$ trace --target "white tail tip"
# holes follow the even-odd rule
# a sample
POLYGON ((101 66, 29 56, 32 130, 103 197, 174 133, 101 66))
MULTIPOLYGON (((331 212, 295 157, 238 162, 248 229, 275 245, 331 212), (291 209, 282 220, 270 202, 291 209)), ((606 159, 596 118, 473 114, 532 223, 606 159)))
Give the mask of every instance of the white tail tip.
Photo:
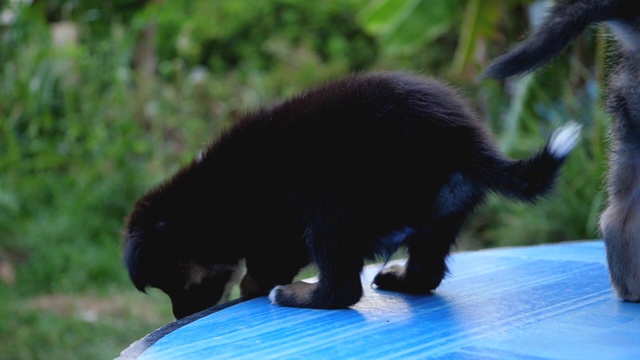
POLYGON ((579 139, 582 126, 576 122, 572 121, 558 129, 552 134, 548 147, 549 153, 555 157, 560 158, 567 156, 570 151, 575 147, 579 139))

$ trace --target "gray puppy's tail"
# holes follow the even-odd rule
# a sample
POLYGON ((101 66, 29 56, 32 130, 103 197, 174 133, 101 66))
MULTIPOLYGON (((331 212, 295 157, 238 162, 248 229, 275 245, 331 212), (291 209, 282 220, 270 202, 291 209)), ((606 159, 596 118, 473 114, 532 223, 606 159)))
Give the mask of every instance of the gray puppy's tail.
POLYGON ((640 1, 636 0, 570 0, 561 1, 551 9, 548 15, 540 26, 522 42, 506 53, 494 60, 482 75, 482 78, 490 78, 503 79, 516 75, 533 71, 547 64, 566 49, 586 28, 593 24, 604 22, 622 23, 634 21, 640 12, 640 1))

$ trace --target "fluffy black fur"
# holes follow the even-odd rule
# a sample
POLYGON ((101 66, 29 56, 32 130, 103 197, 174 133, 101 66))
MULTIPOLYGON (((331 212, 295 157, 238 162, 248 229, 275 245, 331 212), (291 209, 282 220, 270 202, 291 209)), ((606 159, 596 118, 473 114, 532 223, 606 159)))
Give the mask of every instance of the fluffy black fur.
POLYGON ((133 283, 142 291, 148 286, 160 288, 171 297, 177 319, 224 300, 224 288, 240 278, 242 260, 248 270, 241 283, 242 296, 252 297, 268 294, 276 305, 330 309, 347 307, 358 302, 362 294, 360 275, 366 257, 387 256, 403 244, 410 254, 406 267, 387 267, 374 279, 379 288, 412 293, 428 293, 439 285, 447 270, 445 260, 463 224, 490 191, 530 203, 550 190, 561 164, 577 140, 576 127, 556 134, 542 151, 526 160, 509 160, 498 151, 485 125, 477 119, 467 102, 452 89, 439 81, 400 73, 373 73, 348 76, 311 90, 269 108, 259 109, 246 117, 209 145, 205 152, 166 182, 142 197, 131 212, 124 231, 125 245, 124 259, 133 283), (318 283, 291 282, 300 269, 312 261, 319 269, 318 283))
POLYGON ((620 45, 615 58, 616 67, 609 77, 606 91, 608 111, 614 119, 610 134, 611 146, 607 187, 609 203, 600 218, 600 225, 605 241, 612 284, 619 297, 628 301, 640 301, 640 0, 572 0, 559 2, 550 12, 543 24, 523 42, 494 62, 487 70, 485 77, 503 78, 532 71, 544 65, 561 52, 590 25, 602 22, 606 24, 620 45))

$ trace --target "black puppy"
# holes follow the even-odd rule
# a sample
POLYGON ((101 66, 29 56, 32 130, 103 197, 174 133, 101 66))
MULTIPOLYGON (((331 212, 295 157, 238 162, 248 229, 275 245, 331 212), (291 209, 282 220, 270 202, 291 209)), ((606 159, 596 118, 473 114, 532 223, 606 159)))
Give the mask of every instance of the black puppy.
POLYGON ((445 260, 463 224, 490 191, 529 202, 549 191, 562 163, 577 141, 579 128, 575 123, 557 131, 543 150, 529 159, 516 161, 505 158, 494 145, 489 132, 460 95, 439 81, 398 73, 373 73, 349 76, 311 90, 276 105, 250 113, 168 181, 139 199, 129 217, 124 232, 125 244, 124 259, 133 283, 141 292, 148 286, 159 288, 170 296, 177 319, 227 300, 228 290, 241 279, 241 294, 249 298, 269 294, 272 303, 284 306, 332 309, 353 306, 363 296, 360 275, 366 258, 387 257, 403 244, 410 254, 406 265, 386 268, 373 281, 379 288, 410 293, 428 293, 439 285, 447 270, 445 260), (300 269, 312 261, 319 269, 318 283, 291 282, 300 269))
POLYGON ((562 51, 591 24, 604 22, 612 32, 619 44, 616 66, 609 78, 606 91, 607 109, 614 121, 610 132, 611 146, 607 187, 609 203, 600 218, 600 227, 605 240, 609 269, 613 287, 620 298, 627 301, 640 301, 640 0, 572 0, 561 2, 553 8, 542 25, 522 43, 506 54, 498 58, 485 72, 488 77, 503 78, 530 71, 545 65, 562 51))

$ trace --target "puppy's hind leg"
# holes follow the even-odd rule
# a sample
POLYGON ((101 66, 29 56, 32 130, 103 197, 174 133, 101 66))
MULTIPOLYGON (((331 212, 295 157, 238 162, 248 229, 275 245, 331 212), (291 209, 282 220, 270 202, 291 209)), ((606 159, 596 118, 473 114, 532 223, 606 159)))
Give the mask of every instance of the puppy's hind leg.
POLYGON ((462 223, 460 218, 451 216, 436 223, 437 224, 420 229, 407 240, 409 257, 405 266, 399 265, 389 265, 377 274, 373 282, 379 289, 414 294, 427 294, 439 286, 447 272, 446 259, 455 241, 462 223))
POLYGON ((433 220, 420 228, 406 240, 409 256, 405 266, 393 265, 382 270, 374 279, 373 283, 381 289, 409 293, 423 294, 428 293, 439 286, 447 272, 446 259, 460 232, 469 215, 477 205, 483 201, 483 193, 475 183, 462 173, 457 173, 452 175, 450 179, 440 191, 435 203, 433 220))
POLYGON ((609 175, 609 203, 606 209, 602 214, 600 220, 600 225, 605 241, 607 257, 612 286, 620 299, 627 301, 636 302, 640 301, 640 153, 637 161, 623 161, 616 159, 611 162, 613 166, 609 175))
POLYGON ((601 216, 600 226, 604 236, 612 285, 619 297, 626 301, 640 302, 640 79, 640 2, 629 0, 619 3, 627 7, 623 17, 607 22, 621 44, 618 68, 610 75, 607 91, 607 109, 614 117, 611 132, 612 145, 608 178, 608 206, 601 216))

